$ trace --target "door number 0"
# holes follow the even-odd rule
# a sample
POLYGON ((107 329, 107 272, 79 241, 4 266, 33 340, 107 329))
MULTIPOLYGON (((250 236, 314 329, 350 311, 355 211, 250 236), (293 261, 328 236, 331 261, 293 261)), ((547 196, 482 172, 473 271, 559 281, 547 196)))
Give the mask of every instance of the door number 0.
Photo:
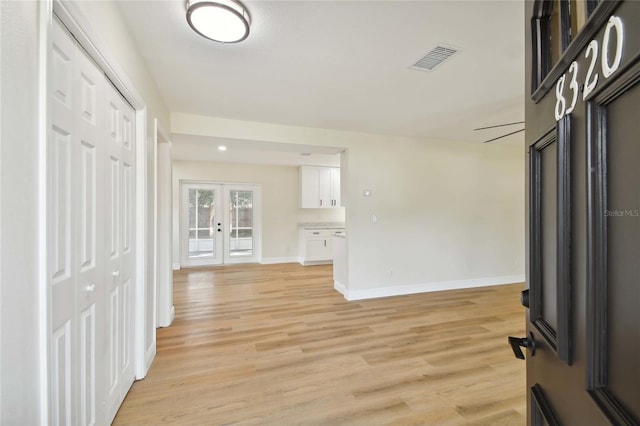
MULTIPOLYGON (((602 51, 600 59, 603 78, 607 79, 617 71, 621 63, 624 41, 624 34, 622 21, 619 17, 611 16, 605 29, 602 44, 602 51), (609 53, 611 33, 615 28, 616 34, 615 54, 611 63, 609 61, 609 53)), ((578 98, 579 87, 578 80, 578 65, 575 60, 570 66, 568 72, 562 75, 557 81, 556 88, 555 120, 558 121, 567 115, 572 113, 576 105, 578 98), (566 87, 567 74, 569 75, 569 89, 571 92, 570 103, 567 108, 567 100, 564 95, 565 85, 566 87)), ((598 57, 599 45, 597 40, 592 40, 587 47, 585 54, 585 59, 590 59, 589 66, 585 77, 583 94, 582 99, 585 100, 593 91, 597 86, 599 75, 595 70, 598 57)))

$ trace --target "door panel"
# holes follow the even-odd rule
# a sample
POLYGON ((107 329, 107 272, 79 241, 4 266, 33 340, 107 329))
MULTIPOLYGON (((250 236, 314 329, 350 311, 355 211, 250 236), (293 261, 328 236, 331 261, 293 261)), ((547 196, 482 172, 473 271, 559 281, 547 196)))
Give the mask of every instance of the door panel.
POLYGON ((242 185, 224 184, 222 190, 225 208, 224 227, 224 248, 224 263, 243 263, 259 261, 258 254, 258 246, 260 234, 259 217, 260 192, 259 187, 252 185, 242 185))
POLYGON ((525 22, 527 30, 527 85, 532 91, 526 102, 527 180, 527 281, 531 302, 527 311, 527 331, 532 334, 522 344, 527 346, 528 424, 605 424, 640 425, 640 315, 637 308, 640 298, 640 264, 637 259, 640 248, 640 167, 640 145, 637 141, 640 129, 637 113, 640 97, 640 30, 635 23, 640 20, 640 3, 631 1, 587 2, 581 9, 567 1, 528 1, 525 22), (562 40, 560 52, 551 64, 542 59, 553 56, 549 40, 562 40), (554 22, 548 20, 550 8, 555 8, 565 17, 554 22), (590 13, 585 23, 571 13, 590 13), (558 25, 552 32, 546 25, 558 25))
POLYGON ((107 371, 104 372, 107 378, 109 393, 107 397, 107 417, 111 422, 134 379, 133 365, 131 361, 132 347, 132 289, 131 284, 134 271, 134 237, 133 233, 134 213, 134 193, 135 185, 134 172, 135 146, 130 139, 133 137, 134 111, 111 85, 107 83, 105 92, 106 100, 105 118, 109 125, 107 133, 108 167, 107 207, 106 250, 108 257, 106 270, 104 274, 109 296, 108 311, 106 317, 109 323, 107 371))
POLYGON ((222 237, 223 227, 222 186, 205 183, 186 183, 181 186, 182 211, 181 218, 181 249, 182 257, 181 264, 188 266, 214 265, 223 263, 223 252, 222 237))
POLYGON ((589 253, 589 261, 595 266, 588 280, 590 296, 589 312, 594 316, 588 324, 589 341, 588 354, 591 368, 588 377, 588 386, 592 396, 609 418, 622 424, 637 422, 640 416, 640 359, 638 355, 640 334, 638 307, 640 299, 640 288, 637 283, 640 272, 637 255, 640 249, 640 194, 636 186, 640 179, 637 161, 640 156, 640 148, 634 139, 640 129, 636 116, 637 106, 640 101, 640 73, 632 71, 621 75, 612 86, 595 99, 591 106, 595 119, 592 124, 596 137, 592 139, 590 146, 590 160, 595 172, 592 176, 591 232, 589 242, 592 249, 589 253))

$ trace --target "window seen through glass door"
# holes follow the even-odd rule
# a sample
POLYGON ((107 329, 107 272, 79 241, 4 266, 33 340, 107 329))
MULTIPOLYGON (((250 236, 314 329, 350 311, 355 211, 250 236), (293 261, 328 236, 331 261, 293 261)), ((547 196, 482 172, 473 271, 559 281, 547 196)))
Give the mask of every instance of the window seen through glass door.
POLYGON ((194 258, 211 257, 215 255, 215 220, 216 210, 215 191, 211 190, 195 189, 189 189, 189 233, 188 254, 189 258, 194 258))
POLYGON ((253 251, 254 236, 253 221, 254 212, 253 205, 253 191, 239 190, 229 190, 229 230, 228 247, 230 256, 253 256, 253 251))

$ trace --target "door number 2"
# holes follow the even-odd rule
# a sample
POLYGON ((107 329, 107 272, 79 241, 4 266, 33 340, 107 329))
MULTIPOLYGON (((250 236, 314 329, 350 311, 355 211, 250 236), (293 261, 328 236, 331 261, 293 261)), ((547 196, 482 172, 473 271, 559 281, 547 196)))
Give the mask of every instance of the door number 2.
MULTIPOLYGON (((624 41, 623 23, 619 17, 611 16, 605 29, 602 44, 602 53, 600 58, 602 74, 605 80, 616 72, 621 64, 624 41), (611 64, 609 61, 609 53, 611 34, 614 29, 616 33, 615 53, 611 64)), ((578 98, 579 87, 578 80, 578 65, 575 60, 570 66, 568 72, 562 75, 558 80, 556 86, 556 93, 555 116, 556 121, 572 113, 576 105, 578 98), (567 108, 567 100, 564 94, 568 73, 569 79, 569 89, 571 93, 569 106, 567 108)), ((599 74, 595 70, 598 57, 599 45, 597 40, 592 40, 587 47, 585 54, 585 59, 591 58, 587 72, 584 81, 584 87, 582 99, 585 100, 596 87, 599 79, 599 74)))

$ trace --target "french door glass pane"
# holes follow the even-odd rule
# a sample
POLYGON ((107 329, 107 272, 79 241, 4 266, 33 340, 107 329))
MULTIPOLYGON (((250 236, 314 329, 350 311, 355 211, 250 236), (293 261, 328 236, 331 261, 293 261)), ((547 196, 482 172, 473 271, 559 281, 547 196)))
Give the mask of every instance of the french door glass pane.
POLYGON ((230 190, 229 193, 230 198, 229 203, 229 236, 228 240, 230 256, 253 256, 253 191, 230 190))
POLYGON ((215 208, 215 191, 211 190, 195 189, 189 189, 189 245, 188 254, 189 258, 215 257, 215 217, 216 213, 215 208))

